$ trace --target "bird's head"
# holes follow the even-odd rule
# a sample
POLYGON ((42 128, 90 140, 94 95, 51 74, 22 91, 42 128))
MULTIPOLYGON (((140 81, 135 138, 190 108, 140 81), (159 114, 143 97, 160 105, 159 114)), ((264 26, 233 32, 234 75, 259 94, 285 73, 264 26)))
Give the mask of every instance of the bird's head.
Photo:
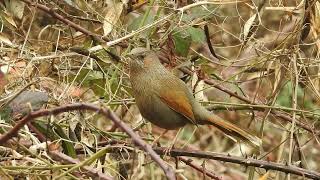
POLYGON ((151 70, 150 69, 158 67, 158 65, 162 65, 161 64, 158 57, 154 51, 144 48, 135 48, 128 54, 129 58, 129 65, 130 71, 151 70))

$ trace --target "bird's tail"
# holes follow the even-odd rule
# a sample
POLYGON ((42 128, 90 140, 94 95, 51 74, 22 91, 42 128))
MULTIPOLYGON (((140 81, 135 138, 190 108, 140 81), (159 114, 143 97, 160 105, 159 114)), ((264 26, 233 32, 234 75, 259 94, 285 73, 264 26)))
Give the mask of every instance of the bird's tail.
POLYGON ((261 139, 259 137, 255 136, 231 123, 225 120, 224 120, 218 116, 213 114, 206 110, 207 112, 203 114, 207 114, 206 115, 205 117, 201 118, 201 124, 210 124, 216 127, 220 130, 222 131, 232 139, 236 141, 240 140, 252 146, 256 147, 260 147, 262 143, 261 139))

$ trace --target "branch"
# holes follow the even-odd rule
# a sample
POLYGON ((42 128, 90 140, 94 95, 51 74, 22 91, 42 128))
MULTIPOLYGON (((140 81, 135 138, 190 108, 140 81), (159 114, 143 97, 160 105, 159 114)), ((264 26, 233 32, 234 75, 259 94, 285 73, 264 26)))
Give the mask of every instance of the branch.
POLYGON ((140 136, 137 135, 129 126, 124 123, 110 110, 106 108, 100 108, 90 104, 84 104, 80 103, 78 104, 72 104, 45 110, 40 110, 32 112, 26 116, 21 120, 11 129, 6 133, 0 137, 0 145, 2 145, 17 134, 20 129, 26 124, 34 119, 39 117, 51 115, 55 115, 59 114, 63 112, 78 110, 85 110, 94 111, 98 113, 103 115, 107 119, 111 120, 131 137, 133 142, 141 147, 144 151, 148 153, 151 157, 163 170, 168 179, 175 180, 175 175, 173 169, 169 166, 161 159, 159 155, 155 153, 151 146, 143 141, 140 136))
POLYGON ((297 175, 313 179, 320 179, 320 173, 314 171, 308 170, 290 165, 286 165, 284 164, 265 161, 261 160, 244 158, 233 156, 227 155, 220 153, 197 151, 196 151, 177 149, 172 149, 168 152, 167 153, 167 149, 159 147, 154 147, 153 150, 155 150, 158 154, 162 155, 166 154, 172 157, 183 156, 202 158, 211 159, 220 161, 227 162, 244 165, 247 166, 252 166, 265 169, 268 170, 274 170, 297 175))

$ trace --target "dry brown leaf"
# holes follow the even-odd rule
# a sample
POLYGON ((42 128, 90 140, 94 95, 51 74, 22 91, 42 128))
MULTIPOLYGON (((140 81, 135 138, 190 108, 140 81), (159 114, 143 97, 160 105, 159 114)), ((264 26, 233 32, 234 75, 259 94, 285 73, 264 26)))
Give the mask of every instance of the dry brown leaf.
POLYGON ((59 143, 53 142, 54 143, 50 143, 48 146, 48 150, 51 151, 55 151, 60 149, 61 147, 59 143))
POLYGON ((0 94, 3 92, 4 88, 4 87, 7 83, 7 81, 5 77, 5 75, 0 69, 0 94))
POLYGON ((104 36, 105 36, 109 35, 112 31, 114 26, 118 21, 120 17, 123 10, 123 3, 121 2, 116 3, 112 1, 109 1, 108 6, 106 12, 107 10, 107 12, 104 19, 103 24, 104 36))
POLYGON ((254 15, 250 17, 247 21, 244 26, 244 33, 243 31, 244 36, 244 40, 246 40, 248 35, 249 35, 249 33, 251 29, 255 22, 255 20, 257 16, 257 14, 254 14, 254 15))
POLYGON ((0 42, 2 42, 10 46, 13 46, 13 44, 9 38, 5 36, 5 34, 4 33, 0 33, 0 42))
POLYGON ((11 15, 6 12, 4 12, 3 14, 2 12, 2 17, 10 24, 16 28, 17 28, 17 26, 12 16, 13 15, 11 15))
POLYGON ((20 20, 23 16, 24 11, 25 3, 19 0, 10 0, 9 7, 8 5, 8 10, 10 11, 13 16, 19 18, 20 20))
POLYGON ((264 174, 264 175, 259 178, 259 180, 267 180, 269 176, 269 170, 268 172, 264 174))

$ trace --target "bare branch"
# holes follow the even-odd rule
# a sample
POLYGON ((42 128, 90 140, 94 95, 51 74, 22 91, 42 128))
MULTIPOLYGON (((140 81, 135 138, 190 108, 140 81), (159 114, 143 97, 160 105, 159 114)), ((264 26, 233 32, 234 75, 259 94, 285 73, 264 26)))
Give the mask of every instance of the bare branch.
POLYGON ((252 166, 265 169, 268 170, 274 170, 297 175, 313 179, 320 179, 320 173, 314 171, 308 170, 290 165, 288 165, 277 163, 260 160, 239 157, 227 155, 220 153, 208 152, 196 151, 177 149, 173 149, 168 153, 165 148, 157 147, 152 148, 159 154, 161 155, 166 154, 173 157, 182 156, 194 157, 201 158, 211 159, 221 161, 227 162, 244 165, 247 166, 252 166))

